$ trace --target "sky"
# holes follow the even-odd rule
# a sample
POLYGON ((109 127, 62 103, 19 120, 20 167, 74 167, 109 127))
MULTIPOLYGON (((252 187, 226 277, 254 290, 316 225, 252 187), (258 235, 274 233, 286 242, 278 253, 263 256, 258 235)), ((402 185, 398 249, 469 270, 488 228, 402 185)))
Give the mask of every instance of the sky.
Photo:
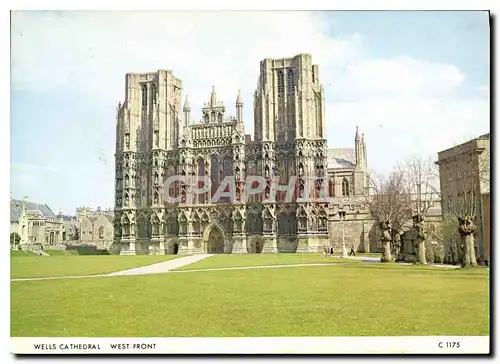
POLYGON ((486 12, 417 11, 243 12, 82 12, 31 12, 12 12, 11 23, 11 194, 14 199, 29 196, 30 200, 48 204, 54 212, 74 213, 77 206, 106 207, 114 206, 114 162, 116 106, 124 98, 125 74, 129 72, 149 72, 169 68, 183 83, 183 97, 188 93, 194 120, 200 120, 203 103, 209 100, 211 89, 214 85, 218 100, 224 101, 229 115, 236 115, 235 102, 239 88, 243 92, 245 133, 253 133, 253 93, 257 84, 260 61, 265 58, 284 58, 308 52, 319 67, 319 78, 325 89, 327 139, 330 148, 353 148, 356 125, 366 137, 369 170, 387 174, 397 163, 416 156, 437 159, 438 152, 490 131, 489 78, 489 18, 486 12))

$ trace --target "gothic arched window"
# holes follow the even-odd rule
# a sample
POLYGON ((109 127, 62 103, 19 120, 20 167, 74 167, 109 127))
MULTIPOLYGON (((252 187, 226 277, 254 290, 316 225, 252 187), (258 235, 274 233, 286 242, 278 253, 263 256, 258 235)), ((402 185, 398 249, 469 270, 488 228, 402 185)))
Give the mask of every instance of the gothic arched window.
POLYGON ((288 69, 287 74, 287 93, 289 96, 293 94, 294 84, 294 74, 292 69, 288 69))
POLYGON ((217 190, 219 186, 220 181, 219 160, 218 156, 214 154, 211 158, 210 167, 211 167, 210 174, 210 178, 212 183, 211 190, 211 196, 213 196, 217 190))
MULTIPOLYGON (((198 160, 198 176, 205 176, 205 164, 203 159, 201 158, 199 159, 198 160)), ((204 204, 206 199, 205 200, 206 194, 204 193, 202 194, 198 194, 198 200, 200 204, 204 204)), ((198 187, 199 189, 203 187, 203 183, 202 181, 198 181, 198 187)))
POLYGON ((156 84, 153 83, 151 86, 152 103, 155 104, 156 104, 157 98, 157 89, 156 84))
POLYGON ((147 85, 145 84, 143 84, 141 88, 142 104, 143 107, 147 106, 147 85))
POLYGON ((335 195, 335 182, 333 178, 329 180, 329 197, 334 197, 335 195))
POLYGON ((278 96, 283 96, 284 90, 284 78, 283 71, 281 70, 279 70, 277 76, 278 94, 278 96))
POLYGON ((349 194, 349 183, 346 177, 345 179, 345 176, 342 182, 342 196, 348 196, 349 194))

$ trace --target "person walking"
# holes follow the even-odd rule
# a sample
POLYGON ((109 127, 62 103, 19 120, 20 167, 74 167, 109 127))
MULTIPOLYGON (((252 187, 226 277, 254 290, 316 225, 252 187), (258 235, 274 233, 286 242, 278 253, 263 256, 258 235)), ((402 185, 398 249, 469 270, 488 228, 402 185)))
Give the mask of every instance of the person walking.
POLYGON ((349 256, 356 256, 355 252, 354 247, 355 246, 351 245, 351 250, 350 248, 349 256))

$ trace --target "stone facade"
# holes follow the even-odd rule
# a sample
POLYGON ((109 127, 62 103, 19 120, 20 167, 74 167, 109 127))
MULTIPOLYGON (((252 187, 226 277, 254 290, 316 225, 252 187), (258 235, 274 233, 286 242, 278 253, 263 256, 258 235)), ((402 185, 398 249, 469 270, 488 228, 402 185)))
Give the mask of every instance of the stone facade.
POLYGON ((209 253, 295 252, 322 251, 323 246, 342 239, 362 251, 368 251, 376 244, 371 240, 373 222, 363 201, 367 188, 367 153, 364 137, 356 130, 354 149, 328 149, 325 137, 325 106, 323 88, 320 83, 318 66, 313 64, 310 55, 301 54, 292 58, 263 60, 260 64, 260 74, 254 96, 254 139, 245 133, 243 119, 243 101, 239 92, 236 99, 236 117, 226 116, 226 106, 218 101, 214 87, 207 102, 202 109, 202 121, 191 121, 191 108, 187 95, 182 108, 181 103, 182 82, 171 71, 163 70, 154 73, 126 75, 125 101, 117 107, 114 242, 124 254, 209 253), (260 176, 264 179, 262 193, 244 197, 247 176, 260 176), (234 198, 212 199, 227 176, 234 176, 234 198), (208 176, 211 182, 210 190, 203 194, 193 194, 189 187, 198 176, 208 176), (285 192, 272 193, 276 185, 289 185, 294 196, 290 202, 284 199, 285 192), (168 185, 168 190, 164 191, 165 181, 176 175, 184 177, 181 182, 168 185), (180 198, 176 203, 165 203, 163 195, 180 198), (346 211, 345 222, 340 221, 339 211, 346 211))
POLYGON ((55 215, 50 208, 45 204, 30 202, 26 196, 23 200, 17 200, 11 199, 10 204, 11 226, 10 233, 18 233, 21 239, 20 243, 22 247, 38 245, 56 245, 61 243, 62 239, 63 222, 62 219, 55 215))
POLYGON ((470 201, 474 201, 475 207, 475 222, 477 229, 475 234, 476 254, 482 260, 486 259, 489 248, 489 228, 489 223, 485 221, 485 214, 489 220, 489 200, 481 197, 490 193, 490 135, 486 134, 475 139, 438 153, 438 160, 436 163, 439 167, 442 209, 444 217, 451 215, 454 210, 458 210, 461 206, 466 205, 470 201), (488 235, 488 241, 486 241, 486 235, 488 235))
POLYGON ((63 216, 63 241, 68 244, 86 244, 104 246, 112 245, 114 233, 114 228, 113 224, 114 216, 113 211, 109 210, 102 211, 101 209, 94 211, 87 207, 77 208, 76 216, 63 216))

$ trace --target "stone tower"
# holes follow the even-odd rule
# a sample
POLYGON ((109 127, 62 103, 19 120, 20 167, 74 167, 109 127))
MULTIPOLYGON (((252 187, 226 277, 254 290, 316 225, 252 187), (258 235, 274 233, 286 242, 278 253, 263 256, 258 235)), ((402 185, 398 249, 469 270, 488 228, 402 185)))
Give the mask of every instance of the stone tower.
POLYGON ((132 73, 126 74, 126 83, 125 100, 123 104, 119 103, 117 110, 116 146, 115 229, 115 242, 127 247, 131 253, 135 253, 136 249, 148 249, 149 242, 160 245, 160 223, 163 219, 162 212, 162 189, 165 161, 168 152, 174 151, 178 145, 179 133, 182 126, 181 111, 181 95, 182 83, 169 70, 160 70, 156 72, 142 74, 132 73))
POLYGON ((319 81, 319 67, 312 63, 311 55, 301 54, 292 58, 276 59, 264 59, 260 65, 260 76, 254 97, 255 141, 261 145, 261 172, 267 181, 266 189, 272 190, 273 177, 277 177, 279 185, 288 184, 291 176, 297 176, 297 189, 294 204, 284 204, 279 201, 267 200, 264 195, 262 218, 263 218, 264 251, 276 251, 276 239, 281 235, 287 235, 291 232, 297 233, 298 251, 307 251, 313 246, 326 244, 327 206, 317 201, 324 189, 324 182, 327 170, 327 143, 324 137, 324 98, 323 89, 319 81))

